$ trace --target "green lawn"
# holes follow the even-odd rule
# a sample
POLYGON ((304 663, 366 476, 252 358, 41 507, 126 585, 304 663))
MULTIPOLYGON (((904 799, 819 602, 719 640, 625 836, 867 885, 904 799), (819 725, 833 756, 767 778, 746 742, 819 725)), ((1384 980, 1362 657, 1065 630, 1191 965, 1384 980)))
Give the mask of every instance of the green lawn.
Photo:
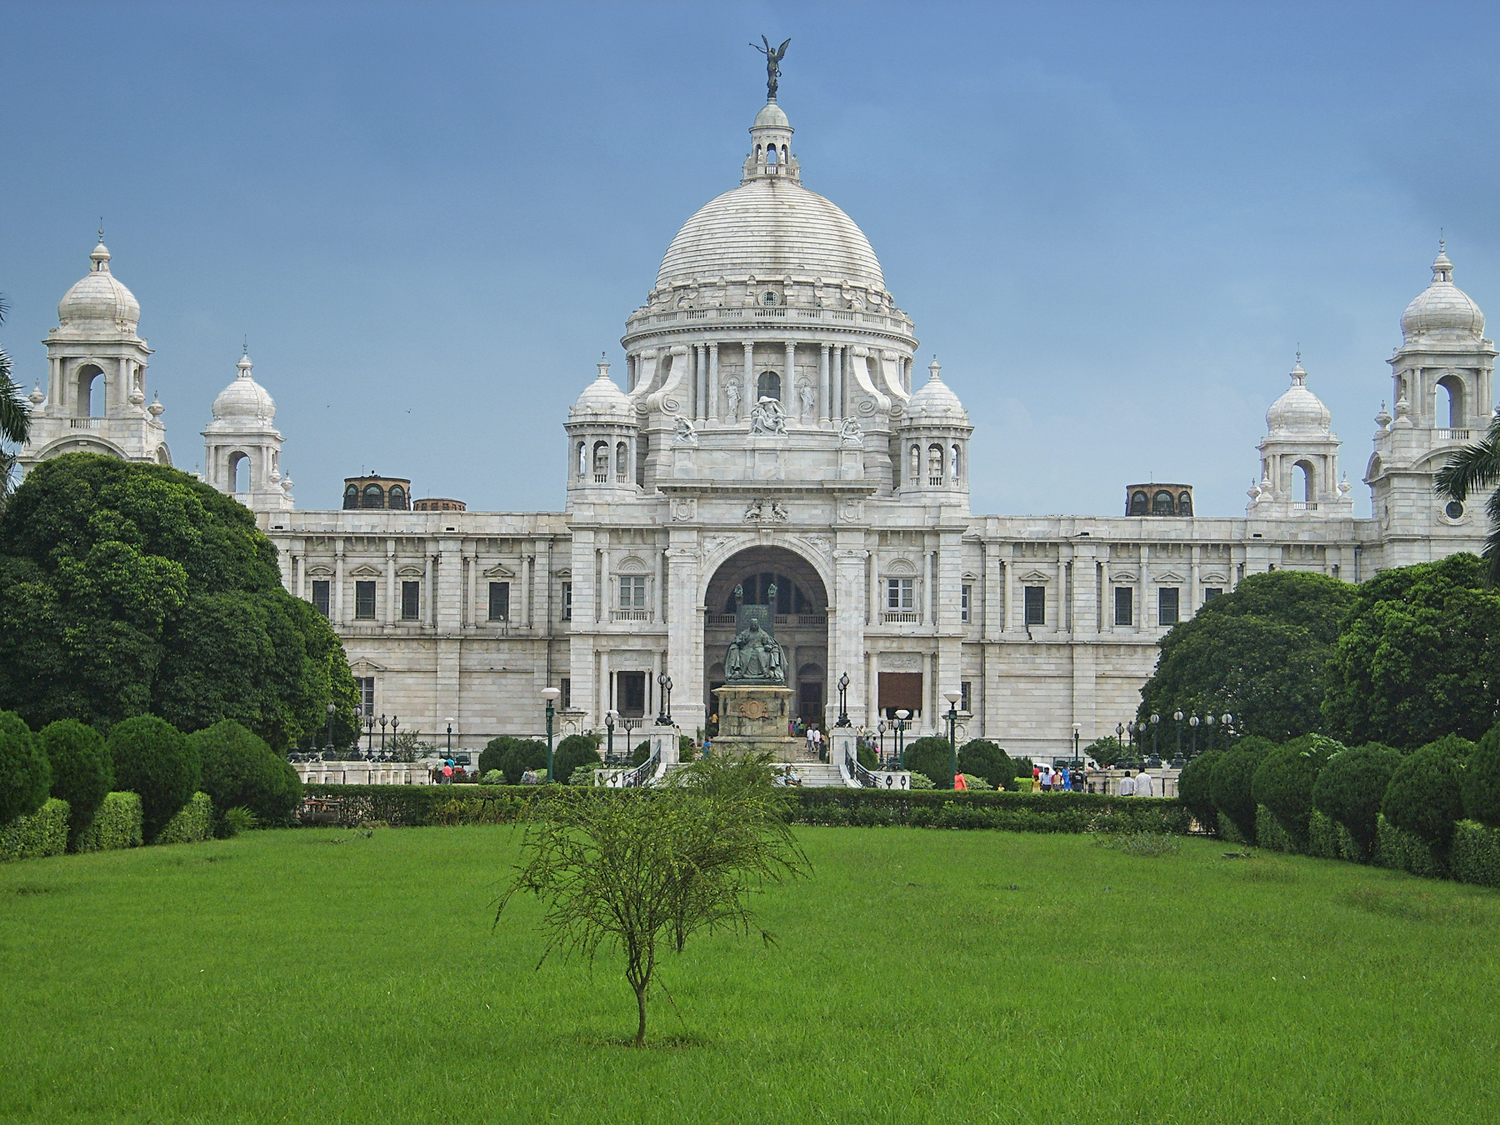
POLYGON ((262 831, 230 841, 31 861, 0 867, 0 1119, 32 1121, 567 1122, 1412 1122, 1427 1125, 1493 1121, 1500 1113, 1500 894, 1332 862, 1274 856, 1225 860, 1225 846, 1189 839, 1178 854, 1146 859, 1094 847, 1086 837, 884 829, 808 829, 801 833, 815 877, 757 899, 759 918, 781 944, 723 937, 698 940, 663 970, 676 1007, 657 1002, 647 1051, 619 1046, 633 1031, 633 998, 613 964, 537 963, 536 905, 521 902, 492 934, 493 902, 517 843, 509 828, 262 831))

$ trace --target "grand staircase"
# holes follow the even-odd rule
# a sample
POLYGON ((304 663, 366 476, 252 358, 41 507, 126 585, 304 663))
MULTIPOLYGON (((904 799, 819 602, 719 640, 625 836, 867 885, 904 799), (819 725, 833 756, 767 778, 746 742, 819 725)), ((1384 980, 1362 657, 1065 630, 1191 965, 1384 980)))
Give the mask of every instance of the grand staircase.
POLYGON ((845 787, 846 783, 838 767, 831 762, 825 763, 811 757, 802 757, 782 764, 792 767, 804 787, 845 787))

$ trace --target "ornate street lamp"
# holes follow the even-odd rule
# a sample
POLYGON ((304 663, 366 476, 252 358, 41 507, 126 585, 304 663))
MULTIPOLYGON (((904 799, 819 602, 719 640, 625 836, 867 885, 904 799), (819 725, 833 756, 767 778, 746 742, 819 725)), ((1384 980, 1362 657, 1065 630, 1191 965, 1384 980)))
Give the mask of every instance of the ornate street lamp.
POLYGON ((658 726, 672 726, 672 720, 670 712, 670 696, 673 684, 670 676, 663 672, 657 677, 657 682, 660 689, 661 701, 661 707, 656 721, 658 726))
POLYGON ((1161 720, 1160 713, 1151 713, 1150 719, 1152 738, 1152 757, 1159 760, 1158 747, 1158 726, 1161 720))
POLYGON ((1081 723, 1075 721, 1072 725, 1073 755, 1073 768, 1076 769, 1081 765, 1079 753, 1079 748, 1081 729, 1081 723))
POLYGON ((1123 748, 1124 743, 1125 729, 1123 724, 1117 723, 1116 733, 1117 737, 1116 741, 1118 746, 1123 748))
POLYGON ((1181 729, 1184 713, 1180 710, 1176 710, 1173 715, 1176 727, 1176 759, 1182 759, 1181 736, 1181 729))
POLYGON ((1230 726, 1233 720, 1233 716, 1229 713, 1225 713, 1220 718, 1223 735, 1224 746, 1226 750, 1229 748, 1229 741, 1231 733, 1230 726))
POLYGON ((950 786, 955 788, 958 771, 956 756, 956 726, 958 715, 956 708, 958 703, 962 697, 962 692, 958 690, 950 690, 942 694, 950 702, 950 708, 947 715, 952 775, 950 786))
POLYGON ((837 682, 840 698, 840 713, 835 726, 842 727, 847 727, 851 725, 850 719, 847 710, 847 690, 850 683, 849 675, 845 671, 837 682))
POLYGON ((906 709, 897 709, 895 713, 895 723, 897 752, 902 770, 906 768, 905 757, 904 735, 907 728, 907 721, 912 713, 906 709))
POLYGON ((452 735, 454 718, 449 716, 446 720, 447 730, 447 758, 452 759, 452 735))
POLYGON ((375 717, 372 711, 364 716, 364 720, 367 732, 367 756, 373 760, 373 729, 375 722, 375 717))
POLYGON ((879 757, 882 763, 889 763, 890 759, 887 758, 884 752, 884 744, 883 740, 887 727, 886 720, 882 719, 877 722, 877 736, 879 752, 879 757))
POLYGON ((382 754, 386 753, 386 733, 387 719, 383 713, 378 720, 382 731, 382 754))
POLYGON ((327 741, 326 750, 330 755, 334 749, 333 740, 333 720, 336 708, 334 702, 329 702, 326 707, 327 719, 327 741))
POLYGON ((553 775, 554 761, 554 716, 555 712, 554 703, 561 695, 561 689, 553 687, 548 687, 541 690, 540 694, 545 701, 545 711, 548 752, 548 784, 554 783, 555 779, 553 775))
POLYGON ((1197 731, 1200 724, 1200 718, 1196 715, 1191 715, 1188 720, 1190 726, 1192 730, 1192 741, 1191 754, 1195 759, 1197 755, 1197 731))
POLYGON ((618 712, 612 708, 606 712, 605 719, 607 735, 606 765, 613 766, 614 762, 613 740, 618 712))

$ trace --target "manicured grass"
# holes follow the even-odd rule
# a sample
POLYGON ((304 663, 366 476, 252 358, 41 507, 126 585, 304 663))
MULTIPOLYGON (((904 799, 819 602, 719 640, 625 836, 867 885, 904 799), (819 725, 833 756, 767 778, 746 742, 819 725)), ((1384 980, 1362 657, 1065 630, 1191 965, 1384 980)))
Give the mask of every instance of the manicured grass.
POLYGON ((613 963, 535 965, 542 944, 533 903, 518 903, 492 934, 493 903, 517 841, 509 828, 260 831, 231 841, 29 861, 0 868, 0 1119, 43 1122, 910 1122, 1490 1122, 1500 1104, 1500 894, 1349 865, 1278 856, 1225 860, 1226 845, 1188 839, 1177 854, 1146 858, 1094 847, 1086 837, 885 829, 811 829, 800 832, 816 875, 758 899, 759 918, 781 943, 719 937, 697 941, 662 974, 676 1004, 656 1003, 648 1050, 618 1045, 633 1032, 633 998, 613 963))

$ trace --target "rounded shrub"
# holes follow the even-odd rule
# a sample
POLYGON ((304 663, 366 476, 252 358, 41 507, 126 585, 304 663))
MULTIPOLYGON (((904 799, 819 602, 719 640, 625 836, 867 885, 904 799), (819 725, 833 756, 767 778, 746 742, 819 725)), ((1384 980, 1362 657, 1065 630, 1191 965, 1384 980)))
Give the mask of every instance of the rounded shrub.
POLYGON ((200 763, 188 738, 164 720, 154 715, 140 715, 121 721, 112 728, 107 741, 113 762, 116 787, 139 794, 142 801, 143 833, 147 841, 152 841, 173 816, 185 806, 199 787, 200 763))
POLYGON ((500 736, 490 741, 479 755, 477 766, 482 777, 492 771, 503 771, 505 756, 517 740, 510 736, 500 736))
POLYGON ((51 780, 51 768, 46 755, 38 745, 29 727, 19 715, 10 711, 0 711, 0 825, 7 824, 19 817, 33 814, 48 800, 51 780))
POLYGON ((1180 802, 1187 808, 1203 829, 1209 832, 1218 832, 1218 811, 1211 796, 1211 784, 1212 772, 1224 751, 1213 749, 1198 755, 1183 768, 1178 779, 1178 793, 1180 802))
POLYGON ((289 824, 301 800, 301 782, 294 767, 272 751, 267 743, 234 720, 226 719, 189 736, 189 741, 200 763, 201 771, 200 789, 208 794, 221 818, 231 809, 241 807, 249 810, 259 821, 275 824, 289 824))
POLYGON ((528 771, 545 770, 547 763, 547 747, 544 741, 532 739, 509 739, 509 745, 501 757, 500 768, 504 775, 506 784, 517 785, 521 783, 522 775, 528 771))
POLYGON ((571 782, 574 771, 580 766, 585 765, 596 769, 602 762, 595 738, 581 734, 575 734, 562 739, 555 748, 553 759, 552 776, 571 782))
POLYGON ((69 849, 76 849, 79 838, 93 821, 106 796, 115 787, 113 762, 103 738, 94 728, 72 718, 51 722, 36 735, 37 743, 48 758, 51 770, 51 795, 69 804, 69 849))
POLYGON ((1312 797, 1313 787, 1332 753, 1342 748, 1338 743, 1317 735, 1306 735, 1266 752, 1252 775, 1252 796, 1256 804, 1265 806, 1300 849, 1306 846, 1309 815, 1313 808, 1312 797))
POLYGON ((1331 756, 1313 786, 1312 797, 1314 807, 1344 827, 1367 855, 1374 848, 1381 806, 1392 775, 1402 760, 1401 754, 1392 748, 1374 743, 1339 751, 1331 756))
POLYGON ((1262 759, 1274 746, 1266 739, 1251 736, 1240 739, 1220 757, 1213 767, 1210 783, 1211 797, 1220 817, 1232 823, 1244 840, 1254 842, 1255 836, 1256 804, 1252 788, 1253 776, 1262 759))
POLYGON ((1451 842, 1455 823, 1464 816, 1460 789, 1461 763, 1448 746, 1436 742, 1416 751, 1402 761, 1393 772, 1380 809, 1390 824, 1415 835, 1439 850, 1446 849, 1451 842))
POLYGON ((1016 783, 1021 779, 1033 780, 1034 763, 1027 757, 1016 757, 1012 759, 1015 772, 1012 780, 1005 788, 1015 791, 1018 787, 1016 783))
POLYGON ((986 739, 973 739, 959 749, 958 760, 960 772, 979 776, 996 789, 1007 788, 1016 777, 1015 764, 999 745, 986 739))
POLYGON ((1483 736, 1470 754, 1463 776, 1461 793, 1466 817, 1492 828, 1500 828, 1500 724, 1483 736))
POLYGON ((910 770, 922 773, 932 779, 936 787, 942 789, 952 788, 953 772, 951 747, 946 738, 930 736, 917 739, 907 745, 905 756, 906 767, 910 770))

